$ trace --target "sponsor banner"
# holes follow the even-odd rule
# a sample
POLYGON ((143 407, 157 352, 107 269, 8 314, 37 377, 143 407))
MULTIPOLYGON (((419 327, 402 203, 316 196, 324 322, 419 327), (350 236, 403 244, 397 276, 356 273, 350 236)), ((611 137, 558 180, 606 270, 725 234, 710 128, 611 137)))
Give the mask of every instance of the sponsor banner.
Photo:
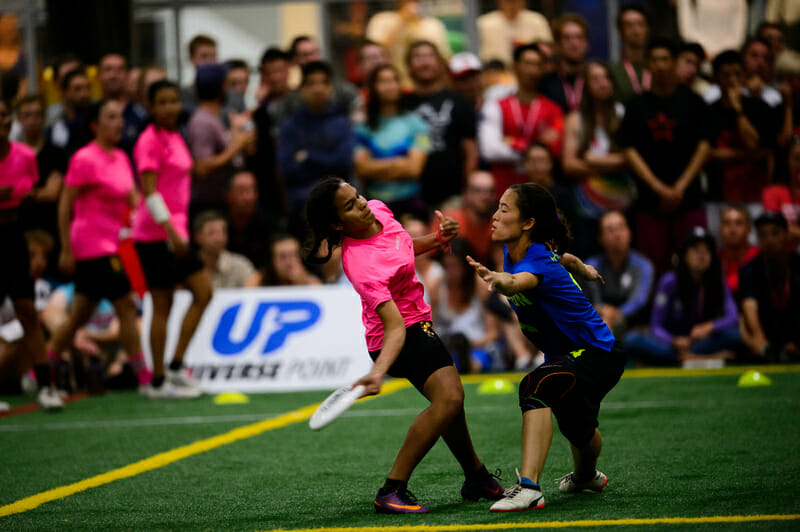
MULTIPOLYGON (((187 349, 184 362, 208 392, 238 391, 247 392, 262 392, 331 389, 353 382, 370 370, 372 363, 367 351, 361 319, 361 301, 351 287, 331 286, 316 286, 216 290, 187 349)), ((172 358, 183 318, 191 302, 190 292, 178 291, 167 324, 168 335, 165 355, 166 365, 172 358)), ((149 294, 144 298, 142 335, 145 353, 150 363, 149 334, 152 319, 152 301, 149 294)))

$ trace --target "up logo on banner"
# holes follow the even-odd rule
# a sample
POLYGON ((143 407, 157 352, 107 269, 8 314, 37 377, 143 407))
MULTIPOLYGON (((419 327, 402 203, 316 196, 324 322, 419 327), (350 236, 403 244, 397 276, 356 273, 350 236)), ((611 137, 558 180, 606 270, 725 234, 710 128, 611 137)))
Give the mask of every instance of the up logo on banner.
POLYGON ((254 341, 265 328, 269 331, 265 344, 261 352, 266 355, 274 352, 284 345, 289 335, 310 328, 320 320, 321 309, 314 301, 272 301, 259 303, 246 334, 241 340, 232 340, 232 333, 242 306, 241 302, 230 306, 222 312, 212 339, 212 348, 221 355, 232 356, 241 353, 254 341))

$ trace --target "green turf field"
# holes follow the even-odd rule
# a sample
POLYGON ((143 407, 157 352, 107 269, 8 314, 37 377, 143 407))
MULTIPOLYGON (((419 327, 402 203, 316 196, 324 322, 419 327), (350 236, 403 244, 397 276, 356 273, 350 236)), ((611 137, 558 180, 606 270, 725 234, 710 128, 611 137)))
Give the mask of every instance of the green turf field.
MULTIPOLYGON (((793 519, 770 519, 739 523, 656 522, 652 528, 675 530, 800 530, 800 366, 774 368, 772 387, 737 388, 737 374, 674 377, 675 370, 649 377, 631 371, 608 396, 599 417, 605 445, 599 468, 610 477, 603 494, 561 495, 551 481, 572 469, 567 441, 556 432, 542 481, 546 509, 512 514, 489 514, 489 502, 463 503, 458 495, 463 476, 442 442, 436 446, 413 475, 409 487, 432 512, 424 516, 375 516, 371 503, 413 418, 425 402, 413 388, 404 388, 355 405, 344 417, 319 433, 308 430, 306 412, 294 417, 283 414, 320 402, 327 392, 250 396, 250 404, 216 406, 210 397, 188 402, 155 402, 130 394, 114 394, 72 402, 62 414, 27 413, 0 419, 0 516, 0 530, 252 530, 354 527, 433 526, 427 530, 515 530, 561 521, 571 529, 590 530, 641 529, 647 522, 626 519, 791 515, 793 519), (84 484, 51 493, 47 490, 71 485, 132 464, 137 465, 98 479, 94 488, 84 484), (193 446, 155 458, 151 457, 248 426, 234 435, 193 446), (275 425, 252 425, 272 417, 275 425)), ((489 469, 502 468, 504 484, 512 484, 519 461, 520 416, 516 394, 478 395, 474 379, 465 384, 467 415, 476 448, 489 469)), ((0 398, 18 406, 22 398, 0 398)))

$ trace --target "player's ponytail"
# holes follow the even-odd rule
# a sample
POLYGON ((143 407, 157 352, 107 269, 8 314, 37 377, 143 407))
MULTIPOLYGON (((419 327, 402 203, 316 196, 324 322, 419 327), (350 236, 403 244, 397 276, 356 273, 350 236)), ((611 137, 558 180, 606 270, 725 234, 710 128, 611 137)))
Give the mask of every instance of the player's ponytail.
POLYGON ((527 183, 513 185, 509 188, 515 191, 517 198, 517 206, 522 220, 534 219, 535 223, 529 233, 531 241, 536 243, 549 244, 557 251, 565 251, 572 237, 566 218, 557 207, 555 200, 548 190, 536 184, 527 183))
POLYGON ((338 217, 334 203, 335 196, 343 180, 336 177, 329 177, 314 187, 306 201, 305 216, 311 232, 307 240, 305 248, 305 260, 310 263, 317 264, 325 263, 330 259, 333 249, 341 243, 343 233, 333 227, 338 221, 338 217), (323 242, 327 242, 327 254, 323 257, 317 257, 323 242))

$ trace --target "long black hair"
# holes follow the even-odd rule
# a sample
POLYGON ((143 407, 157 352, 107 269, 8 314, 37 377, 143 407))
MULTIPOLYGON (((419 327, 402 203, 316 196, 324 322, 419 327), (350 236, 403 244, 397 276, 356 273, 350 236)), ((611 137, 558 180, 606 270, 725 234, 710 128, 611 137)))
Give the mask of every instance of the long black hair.
MULTIPOLYGON (((381 72, 388 70, 393 71, 400 85, 400 74, 397 68, 391 64, 382 64, 373 69, 368 78, 367 85, 368 95, 366 115, 367 113, 367 124, 372 131, 376 130, 380 124, 381 106, 382 103, 376 89, 377 80, 381 72)), ((404 99, 401 94, 398 103, 398 114, 404 110, 404 99)))
POLYGON ((551 245, 555 251, 565 251, 571 240, 572 236, 566 219, 556 206, 555 199, 549 191, 540 185, 529 183, 511 185, 509 189, 515 191, 517 197, 516 202, 522 220, 534 219, 535 223, 529 234, 532 242, 551 245))
POLYGON ((724 285, 721 264, 717 253, 714 239, 705 231, 695 237, 690 235, 680 252, 676 275, 677 279, 678 296, 686 313, 696 319, 698 323, 708 321, 722 316, 724 312, 724 285), (687 250, 701 243, 707 245, 711 258, 709 268, 703 272, 698 284, 693 281, 686 260, 687 250), (702 308, 698 309, 694 307, 699 288, 703 288, 703 303, 702 308))
POLYGON ((329 177, 316 185, 310 193, 306 202, 305 211, 305 216, 311 232, 307 240, 305 248, 305 261, 314 264, 324 264, 330 259, 333 249, 341 244, 342 238, 342 232, 333 227, 339 220, 334 201, 336 194, 344 180, 337 177, 329 177), (326 257, 316 257, 323 242, 327 242, 328 250, 326 257))

